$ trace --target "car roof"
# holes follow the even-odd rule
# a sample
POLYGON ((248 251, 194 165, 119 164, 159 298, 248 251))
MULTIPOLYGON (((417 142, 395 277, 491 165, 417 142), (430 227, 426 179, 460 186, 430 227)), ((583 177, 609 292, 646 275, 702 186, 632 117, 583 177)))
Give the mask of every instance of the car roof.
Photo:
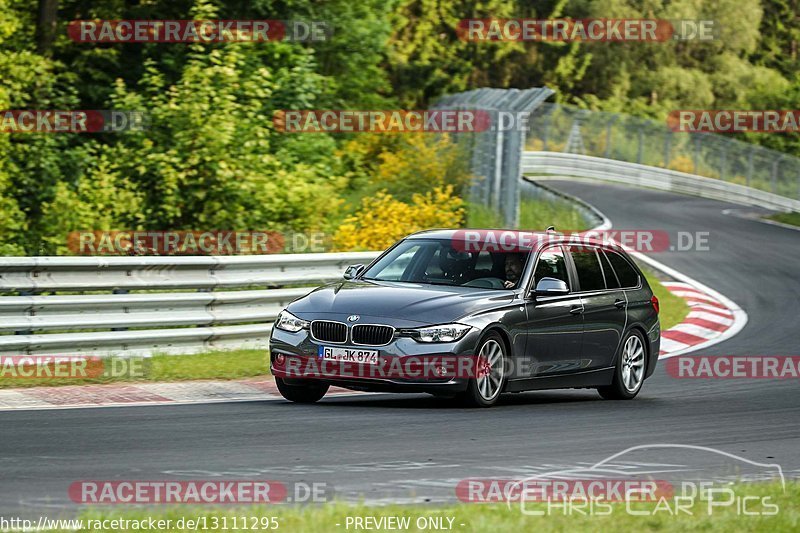
POLYGON ((561 243, 591 245, 622 252, 624 252, 624 248, 613 242, 592 236, 592 230, 563 234, 556 232, 542 232, 495 228, 491 229, 467 228, 469 229, 432 229, 413 233, 405 238, 424 239, 438 239, 463 240, 469 238, 480 244, 488 244, 502 241, 498 240, 504 238, 520 244, 520 248, 527 250, 538 250, 547 245, 561 243), (579 243, 575 241, 579 238, 579 243))

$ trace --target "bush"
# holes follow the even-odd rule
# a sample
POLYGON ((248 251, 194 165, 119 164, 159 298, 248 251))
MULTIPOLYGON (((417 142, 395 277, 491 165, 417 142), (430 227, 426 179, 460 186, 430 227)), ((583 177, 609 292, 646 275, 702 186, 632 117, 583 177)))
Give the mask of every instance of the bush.
POLYGON ((350 171, 353 180, 350 186, 374 193, 383 190, 400 200, 406 202, 410 201, 414 194, 424 193, 438 187, 451 186, 456 194, 462 194, 471 177, 468 165, 468 158, 464 157, 461 147, 447 135, 435 135, 428 133, 409 134, 363 134, 346 143, 339 154, 350 171))
POLYGON ((453 185, 449 185, 442 187, 437 187, 425 194, 413 194, 411 204, 398 200, 386 191, 381 191, 373 197, 363 199, 361 209, 355 214, 345 219, 333 237, 334 246, 339 250, 365 250, 384 249, 408 234, 421 230, 440 227, 449 228, 462 227, 465 215, 464 202, 461 198, 454 196, 453 185))

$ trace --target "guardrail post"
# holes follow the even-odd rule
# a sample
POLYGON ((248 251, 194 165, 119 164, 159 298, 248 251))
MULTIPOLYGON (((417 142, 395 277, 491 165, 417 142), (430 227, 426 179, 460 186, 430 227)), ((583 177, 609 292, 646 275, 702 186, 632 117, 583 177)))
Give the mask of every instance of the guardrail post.
MULTIPOLYGON (((34 290, 20 290, 18 292, 19 296, 35 296, 38 292, 34 290)), ((14 332, 14 335, 30 335, 34 332, 30 330, 18 330, 14 332)))
POLYGON ((609 120, 606 127, 606 140, 604 154, 604 158, 610 158, 612 143, 612 132, 614 123, 619 119, 619 115, 613 115, 609 120))
POLYGON ((722 150, 720 160, 720 178, 724 181, 726 176, 727 158, 727 147, 723 147, 722 150))
POLYGON ((542 135, 543 151, 548 151, 548 147, 549 129, 551 118, 551 114, 547 113, 544 118, 543 122, 542 135))
POLYGON ((748 152, 748 163, 746 179, 746 184, 749 188, 751 180, 753 173, 753 164, 754 148, 750 148, 748 152))
POLYGON ((671 151, 672 135, 672 131, 668 130, 665 132, 664 145, 664 156, 663 158, 664 162, 663 164, 664 168, 668 168, 671 160, 671 151))
POLYGON ((771 192, 776 195, 777 184, 777 180, 778 166, 783 157, 781 156, 774 160, 772 167, 771 176, 771 192))
POLYGON ((491 195, 491 205, 494 211, 499 211, 501 206, 501 188, 503 177, 502 169, 503 159, 503 148, 504 134, 498 122, 497 128, 495 146, 494 170, 493 175, 491 195))
MULTIPOLYGON (((112 290, 112 294, 127 294, 130 292, 126 289, 116 288, 112 290)), ((121 327, 117 328, 111 328, 111 331, 126 331, 130 328, 124 327, 121 327)))
POLYGON ((637 139, 638 143, 637 152, 637 163, 642 165, 643 161, 644 139, 644 134, 643 127, 640 125, 637 130, 637 139))

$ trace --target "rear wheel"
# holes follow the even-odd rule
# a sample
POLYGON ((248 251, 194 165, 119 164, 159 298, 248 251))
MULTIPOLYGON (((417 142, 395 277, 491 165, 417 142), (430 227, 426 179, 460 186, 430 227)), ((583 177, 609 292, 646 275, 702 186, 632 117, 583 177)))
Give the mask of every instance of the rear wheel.
POLYGON ((308 383, 296 384, 289 384, 282 378, 276 377, 275 380, 278 390, 285 399, 297 403, 314 403, 321 399, 328 391, 330 385, 309 381, 308 383))
POLYGON ((644 336, 638 331, 634 330, 629 332, 622 344, 621 352, 617 358, 613 381, 611 385, 597 388, 603 398, 611 400, 626 400, 635 398, 641 389, 644 379, 646 364, 646 354, 644 336))
POLYGON ((475 377, 469 379, 467 390, 459 395, 459 400, 468 405, 478 407, 490 407, 496 403, 505 385, 506 380, 505 371, 506 349, 503 341, 499 334, 492 332, 484 338, 479 346, 476 367, 475 377))

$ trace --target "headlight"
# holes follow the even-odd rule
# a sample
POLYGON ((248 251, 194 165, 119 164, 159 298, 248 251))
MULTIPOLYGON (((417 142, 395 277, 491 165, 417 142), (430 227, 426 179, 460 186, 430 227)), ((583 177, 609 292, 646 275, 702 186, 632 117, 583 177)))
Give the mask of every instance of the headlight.
POLYGON ((284 309, 279 315, 278 319, 275 325, 276 328, 291 332, 296 332, 309 327, 309 322, 301 319, 293 315, 284 309))
POLYGON ((435 342, 453 342, 459 340, 473 327, 461 324, 446 324, 409 330, 415 333, 414 337, 417 341, 430 343, 435 342))

